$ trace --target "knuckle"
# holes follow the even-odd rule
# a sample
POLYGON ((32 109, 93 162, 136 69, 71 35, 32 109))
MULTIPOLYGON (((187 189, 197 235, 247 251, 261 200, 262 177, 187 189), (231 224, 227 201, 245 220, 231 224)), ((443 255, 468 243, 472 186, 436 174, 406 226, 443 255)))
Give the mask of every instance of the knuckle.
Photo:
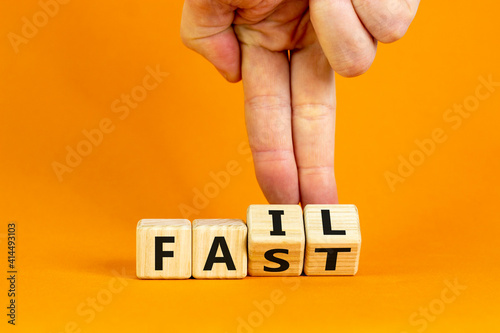
POLYGON ((292 111, 293 117, 302 119, 310 121, 323 121, 330 117, 334 116, 335 110, 335 105, 331 105, 320 103, 310 103, 306 104, 296 104, 292 106, 292 111))
POLYGON ((370 67, 374 59, 374 53, 372 57, 372 55, 362 54, 364 55, 355 55, 350 57, 346 57, 339 65, 338 68, 334 68, 335 71, 342 76, 347 77, 355 77, 364 74, 370 67))
POLYGON ((181 29, 180 32, 180 37, 182 42, 187 48, 192 49, 193 49, 192 39, 186 31, 185 29, 181 29))
POLYGON ((279 94, 259 94, 251 97, 247 97, 245 101, 245 111, 247 124, 251 123, 253 128, 248 130, 250 146, 256 157, 263 159, 280 157, 284 156, 288 159, 293 153, 293 147, 291 143, 291 138, 290 99, 279 94))
POLYGON ((298 165, 299 171, 302 176, 321 176, 334 174, 334 169, 333 165, 309 165, 311 166, 298 165))
POLYGON ((376 43, 374 44, 372 37, 359 33, 358 34, 351 36, 347 41, 346 47, 341 51, 337 51, 333 56, 332 66, 335 71, 342 76, 347 77, 353 77, 358 76, 366 72, 370 67, 374 59, 376 52, 376 43))
POLYGON ((271 94, 267 95, 263 94, 259 94, 246 99, 245 102, 248 108, 259 110, 266 110, 280 108, 286 108, 290 106, 289 100, 283 96, 276 94, 271 94))
POLYGON ((396 19, 387 26, 384 32, 380 41, 385 43, 389 43, 394 42, 402 38, 405 34, 409 26, 410 22, 407 21, 407 19, 396 19))
POLYGON ((278 147, 278 148, 266 145, 260 145, 255 143, 250 145, 254 159, 263 162, 271 162, 288 161, 294 159, 293 148, 287 148, 283 147, 283 148, 278 147))
POLYGON ((388 10, 387 21, 382 27, 379 40, 384 43, 388 43, 396 41, 402 38, 405 34, 407 30, 413 19, 413 12, 406 1, 407 0, 393 0, 389 2, 387 10, 388 10))
POLYGON ((250 142, 250 146, 252 153, 253 159, 255 163, 262 166, 269 163, 286 164, 295 163, 295 157, 293 149, 293 146, 281 145, 271 142, 250 142))

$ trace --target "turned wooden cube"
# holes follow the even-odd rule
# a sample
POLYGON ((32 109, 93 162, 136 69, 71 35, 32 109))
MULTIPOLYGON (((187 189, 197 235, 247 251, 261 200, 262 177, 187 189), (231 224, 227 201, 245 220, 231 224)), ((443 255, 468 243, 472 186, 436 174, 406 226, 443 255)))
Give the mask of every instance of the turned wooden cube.
POLYGON ((242 278, 246 277, 247 273, 247 226, 242 220, 234 219, 198 219, 193 222, 193 277, 200 279, 219 279, 242 278))
POLYGON ((352 275, 356 274, 358 267, 361 243, 361 237, 358 213, 356 206, 352 205, 307 205, 304 210, 304 218, 306 238, 306 249, 304 271, 306 275, 352 275))
POLYGON ((191 232, 192 228, 189 220, 181 219, 143 219, 138 222, 136 233, 136 273, 138 278, 145 279, 186 279, 191 277, 191 232))
POLYGON ((250 205, 247 211, 248 241, 248 267, 249 275, 256 276, 299 276, 303 271, 305 238, 302 211, 300 205, 250 205))

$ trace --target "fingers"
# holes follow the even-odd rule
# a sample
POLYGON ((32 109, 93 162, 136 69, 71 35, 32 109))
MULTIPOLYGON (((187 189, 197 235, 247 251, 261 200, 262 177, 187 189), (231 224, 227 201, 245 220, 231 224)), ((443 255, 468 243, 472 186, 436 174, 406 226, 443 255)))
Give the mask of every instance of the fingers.
POLYGON ((186 0, 184 4, 181 25, 181 37, 185 45, 203 56, 216 67, 216 68, 229 82, 236 82, 241 79, 240 62, 240 52, 239 43, 235 35, 232 27, 232 23, 234 16, 233 7, 222 4, 218 1, 214 0, 186 0))
POLYGON ((318 39, 331 66, 336 72, 343 76, 350 77, 356 76, 366 72, 373 62, 376 52, 376 42, 360 21, 356 13, 350 0, 310 0, 310 9, 311 21, 318 37, 318 39))
POLYGON ((334 170, 335 106, 336 106, 334 73, 321 49, 317 43, 292 53, 291 61, 292 113, 293 140, 299 179, 301 201, 303 206, 310 204, 331 204, 338 203, 337 192, 334 170))
POLYGON ((403 37, 412 21, 418 8, 420 0, 352 0, 356 12, 367 29, 376 39, 384 43, 388 43, 393 42, 403 37))
POLYGON ((249 141, 252 151, 257 179, 264 194, 270 203, 295 204, 299 203, 299 191, 297 171, 293 149, 291 123, 290 82, 288 55, 282 52, 273 52, 260 47, 242 44, 242 73, 245 98, 245 116, 249 141))

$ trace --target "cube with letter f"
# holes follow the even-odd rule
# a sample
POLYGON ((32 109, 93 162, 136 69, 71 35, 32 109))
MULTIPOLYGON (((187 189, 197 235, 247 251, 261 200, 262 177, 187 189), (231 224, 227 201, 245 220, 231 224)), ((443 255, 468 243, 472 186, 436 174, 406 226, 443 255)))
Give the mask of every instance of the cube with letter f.
POLYGON ((136 243, 136 266, 137 277, 143 279, 186 279, 191 277, 191 250, 192 227, 190 220, 178 219, 144 219, 139 221, 137 226, 136 243))

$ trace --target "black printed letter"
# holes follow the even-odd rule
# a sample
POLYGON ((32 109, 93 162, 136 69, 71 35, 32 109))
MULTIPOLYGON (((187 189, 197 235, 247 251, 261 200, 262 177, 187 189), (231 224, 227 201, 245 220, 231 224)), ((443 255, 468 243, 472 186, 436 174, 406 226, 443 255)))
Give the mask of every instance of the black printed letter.
POLYGON ((166 243, 174 243, 175 241, 175 237, 171 236, 156 236, 155 239, 155 270, 162 270, 163 268, 163 258, 168 257, 173 257, 174 255, 173 251, 163 251, 163 244, 166 243))
POLYGON ((279 264, 280 266, 276 268, 270 268, 266 266, 264 266, 264 271, 269 272, 279 272, 286 271, 289 267, 290 266, 289 262, 283 259, 275 257, 274 254, 279 253, 289 254, 288 253, 288 249, 273 249, 267 251, 264 256, 269 261, 279 264))
POLYGON ((324 235, 346 235, 346 231, 344 230, 332 230, 330 215, 330 211, 328 210, 321 210, 323 229, 323 230, 324 235))
POLYGON ((270 235, 279 236, 284 236, 286 235, 285 231, 282 230, 282 223, 281 216, 285 214, 283 210, 269 210, 269 214, 272 215, 273 229, 270 233, 270 235))
POLYGON ((317 253, 322 252, 326 252, 327 256, 325 270, 329 271, 330 270, 336 270, 337 256, 338 252, 351 252, 351 248, 318 248, 314 250, 317 253))
POLYGON ((230 270, 236 270, 236 268, 230 253, 228 246, 224 237, 220 236, 215 237, 212 245, 206 262, 203 270, 208 271, 212 270, 213 264, 216 263, 226 263, 227 269, 230 270), (217 251, 220 245, 223 257, 216 257, 217 251))

